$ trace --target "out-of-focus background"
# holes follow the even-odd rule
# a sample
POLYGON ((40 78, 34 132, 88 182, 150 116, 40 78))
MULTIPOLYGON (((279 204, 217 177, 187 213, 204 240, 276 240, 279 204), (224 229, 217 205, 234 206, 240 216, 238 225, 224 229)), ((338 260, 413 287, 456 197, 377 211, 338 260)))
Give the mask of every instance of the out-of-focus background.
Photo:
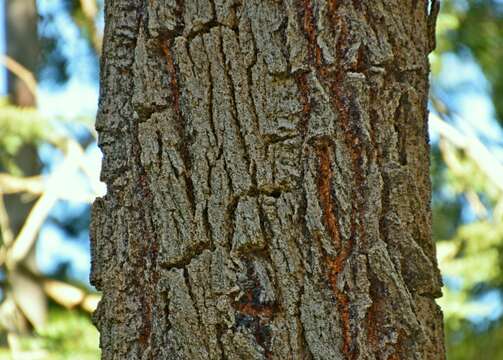
MULTIPOLYGON (((0 359, 99 359, 98 334, 91 322, 91 313, 100 297, 88 283, 90 259, 88 233, 90 203, 107 190, 99 180, 100 155, 93 126, 97 106, 99 60, 103 29, 103 0, 0 0, 0 348, 0 359)), ((438 22, 437 49, 431 56, 432 69, 431 110, 430 126, 432 149, 433 214, 434 236, 438 246, 438 257, 445 281, 444 297, 439 301, 445 313, 448 356, 450 360, 503 359, 503 0, 444 0, 438 22)))
POLYGON ((28 360, 47 359, 99 359, 98 333, 92 324, 90 315, 100 298, 89 284, 90 255, 88 233, 90 205, 94 198, 105 193, 106 187, 99 180, 100 152, 96 145, 96 135, 93 124, 97 106, 98 90, 99 55, 103 30, 103 1, 89 0, 0 0, 0 284, 0 359, 28 360))

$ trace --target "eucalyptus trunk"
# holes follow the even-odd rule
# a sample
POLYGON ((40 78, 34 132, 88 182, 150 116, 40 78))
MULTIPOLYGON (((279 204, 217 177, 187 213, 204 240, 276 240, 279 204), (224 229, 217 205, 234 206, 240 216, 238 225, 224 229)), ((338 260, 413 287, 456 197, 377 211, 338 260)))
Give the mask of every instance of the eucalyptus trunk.
POLYGON ((94 203, 92 227, 92 282, 104 294, 94 318, 101 332, 102 359, 444 359, 442 316, 436 302, 441 286, 431 234, 429 151, 427 127, 428 54, 434 46, 433 35, 438 2, 386 0, 361 1, 307 0, 109 0, 106 6, 100 101, 97 126, 104 155, 102 177, 108 186, 108 194, 94 203))

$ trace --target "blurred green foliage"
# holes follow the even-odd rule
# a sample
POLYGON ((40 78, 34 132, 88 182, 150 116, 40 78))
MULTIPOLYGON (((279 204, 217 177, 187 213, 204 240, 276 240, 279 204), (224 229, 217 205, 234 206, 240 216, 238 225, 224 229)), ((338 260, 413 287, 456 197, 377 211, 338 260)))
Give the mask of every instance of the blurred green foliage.
MULTIPOLYGON (((83 117, 72 119, 42 116, 37 108, 20 108, 0 98, 0 176, 3 180, 0 185, 0 359, 30 360, 75 359, 99 359, 98 333, 91 322, 89 313, 95 306, 99 296, 90 290, 89 285, 77 284, 64 272, 65 264, 61 264, 61 271, 53 274, 41 274, 31 255, 39 251, 35 245, 40 227, 28 214, 34 213, 33 201, 43 199, 46 194, 56 195, 55 174, 64 170, 70 175, 72 166, 65 166, 65 160, 77 166, 80 172, 88 181, 91 189, 82 189, 77 200, 59 198, 65 194, 57 194, 58 201, 88 202, 90 198, 96 196, 97 175, 92 170, 86 169, 85 153, 96 139, 92 127, 93 120, 83 117), (30 247, 30 251, 24 254, 22 259, 14 259, 11 249, 20 243, 30 247), (40 154, 49 152, 48 147, 55 158, 62 157, 64 161, 60 164, 46 155, 44 159, 40 154), (20 229, 33 228, 33 236, 23 237, 20 229), (88 131, 76 130, 75 122, 88 127, 88 131), (47 302, 48 297, 53 301, 47 313, 47 302), (67 310, 80 308, 86 311, 67 310)), ((80 59, 86 66, 77 66, 79 74, 86 68, 97 85, 97 65, 102 33, 100 26, 99 11, 103 6, 102 0, 60 0, 28 2, 23 11, 30 7, 38 13, 38 33, 34 35, 29 26, 24 26, 22 14, 14 24, 19 33, 31 33, 30 42, 19 44, 19 48, 30 49, 35 44, 40 45, 41 52, 38 67, 27 66, 31 59, 23 58, 28 51, 6 54, 20 67, 7 67, 26 82, 25 72, 29 73, 29 78, 45 81, 51 86, 62 85, 74 75, 76 60, 80 59)), ((38 208, 38 215, 43 216, 44 222, 57 226, 74 238, 87 230, 89 218, 84 215, 80 218, 51 217, 53 202, 47 201, 38 208)), ((14 1, 5 3, 6 9, 12 9, 14 1)), ((14 17, 24 12, 7 12, 14 17)), ((30 88, 35 98, 39 92, 30 88)), ((28 106, 36 105, 31 101, 28 106)))
MULTIPOLYGON (((75 308, 79 306, 90 312, 89 305, 83 301, 95 297, 86 286, 76 284, 64 274, 52 274, 51 279, 60 281, 56 288, 53 282, 52 289, 60 291, 51 293, 45 286, 50 279, 22 260, 17 264, 10 261, 10 250, 18 239, 11 231, 5 232, 9 227, 9 217, 15 215, 7 212, 4 206, 5 190, 0 182, 0 251, 0 275, 3 279, 0 283, 0 359, 6 358, 35 360, 64 359, 99 359, 98 333, 92 324, 88 313, 67 309, 54 303, 51 307, 45 322, 46 307, 45 302, 48 295, 63 305, 68 301, 65 306, 75 308), (17 302, 14 293, 21 297, 30 298, 29 306, 17 302), (76 296, 82 300, 70 300, 76 296), (4 234, 9 240, 3 241, 4 234), (22 277, 23 283, 17 283, 22 277), (40 319, 36 323, 32 319, 40 319)), ((20 168, 19 152, 26 146, 38 146, 50 144, 58 148, 66 148, 69 141, 79 145, 70 133, 61 130, 71 123, 67 120, 45 119, 35 108, 22 108, 11 105, 6 101, 0 100, 0 174, 21 181, 25 175, 20 168)), ((84 215, 81 219, 71 218, 57 224, 63 229, 78 232, 88 228, 89 218, 84 215)), ((87 124, 87 119, 76 119, 73 123, 87 124)), ((23 226, 32 226, 27 219, 23 226)), ((28 190, 26 194, 33 197, 28 190)))
MULTIPOLYGON (((497 114, 498 121, 503 125, 503 77, 503 1, 499 0, 446 0, 441 2, 441 12, 437 24, 437 55, 447 52, 453 52, 462 55, 468 50, 481 67, 492 88, 493 103, 497 114)), ((433 71, 439 70, 440 64, 435 60, 433 71)))
MULTIPOLYGON (((478 146, 468 142, 465 148, 457 147, 442 136, 438 143, 433 144, 432 155, 433 213, 433 230, 437 245, 439 262, 444 278, 444 295, 439 302, 444 312, 448 356, 449 360, 503 359, 503 321, 501 317, 503 284, 503 181, 497 169, 483 166, 483 162, 491 159, 478 157, 469 151, 469 146, 478 146)), ((437 26, 437 50, 431 55, 434 90, 442 67, 442 55, 452 53, 466 60, 472 59, 478 63, 490 85, 490 94, 495 109, 497 122, 503 125, 503 2, 495 0, 443 0, 437 26)), ((440 109, 447 121, 452 120, 451 110, 440 109)), ((492 144, 490 158, 501 145, 492 144)), ((449 100, 449 89, 443 89, 443 98, 449 100)))
POLYGON ((51 138, 51 127, 49 122, 40 116, 36 109, 28 108, 21 108, 14 106, 8 104, 6 99, 0 99, 0 135, 0 170, 4 170, 17 176, 22 175, 14 160, 15 155, 18 153, 23 144, 29 143, 37 145, 43 141, 51 138))
MULTIPOLYGON (((91 321, 88 315, 80 311, 63 309, 57 306, 52 306, 49 311, 48 326, 38 334, 22 337, 20 343, 20 347, 18 357, 33 360, 94 360, 99 359, 99 338, 98 333, 91 321)), ((8 348, 0 348, 0 359, 10 359, 12 354, 8 348)))
POLYGON ((469 2, 469 6, 467 11, 453 9, 453 13, 459 18, 459 25, 456 31, 451 32, 448 38, 456 51, 460 51, 466 45, 478 61, 492 86, 492 93, 494 101, 494 105, 500 122, 503 123, 503 86, 503 2, 494 0, 490 1, 472 1, 469 2))

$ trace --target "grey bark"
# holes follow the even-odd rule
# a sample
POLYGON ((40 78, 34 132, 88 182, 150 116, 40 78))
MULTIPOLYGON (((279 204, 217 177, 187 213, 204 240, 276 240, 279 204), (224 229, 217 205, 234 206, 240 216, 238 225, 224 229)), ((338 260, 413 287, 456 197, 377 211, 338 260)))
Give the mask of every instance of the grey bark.
POLYGON ((108 186, 108 194, 94 203, 92 227, 92 282, 104 294, 94 318, 101 333, 102 359, 444 359, 442 315, 434 299, 440 295, 441 283, 431 237, 429 161, 427 126, 428 54, 431 49, 434 22, 426 1, 242 0, 108 0, 106 8, 106 25, 102 64, 101 93, 97 125, 104 155, 102 177, 108 186))

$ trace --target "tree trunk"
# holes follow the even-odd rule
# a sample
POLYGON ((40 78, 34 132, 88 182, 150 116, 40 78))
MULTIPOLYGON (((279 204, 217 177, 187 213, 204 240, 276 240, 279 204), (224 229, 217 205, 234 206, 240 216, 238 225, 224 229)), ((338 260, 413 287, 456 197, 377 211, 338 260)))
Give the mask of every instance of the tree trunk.
MULTIPOLYGON (((7 0, 5 3, 6 35, 7 55, 20 64, 37 77, 39 53, 40 52, 37 26, 38 18, 35 0, 7 0)), ((9 216, 11 230, 17 235, 35 201, 28 201, 18 194, 6 196, 6 206, 9 216)), ((9 103, 21 107, 36 107, 35 97, 24 82, 13 73, 7 72, 9 103)), ((35 146, 24 145, 16 155, 15 162, 25 176, 32 176, 40 173, 40 164, 35 146)))
MULTIPOLYGON (((30 329, 29 322, 34 327, 40 329, 45 325, 47 318, 47 300, 40 284, 34 278, 39 272, 36 262, 35 246, 33 244, 26 257, 17 264, 2 267, 8 285, 2 286, 4 319, 7 319, 4 328, 0 328, 0 335, 8 334, 9 345, 14 354, 18 349, 19 343, 19 335, 24 334, 30 329), (28 292, 32 296, 32 301, 26 301, 28 292)), ((20 64, 36 78, 39 64, 40 47, 37 27, 38 23, 38 14, 35 0, 6 0, 4 5, 7 55, 20 64)), ((8 215, 8 233, 13 235, 13 239, 5 239, 7 243, 13 241, 19 234, 36 200, 26 198, 25 194, 14 194, 6 195, 0 194, 3 198, 5 209, 8 215)), ((26 83, 15 74, 9 71, 7 75, 7 91, 10 104, 20 107, 37 107, 36 98, 26 83)), ((33 176, 41 173, 41 165, 37 151, 37 147, 33 144, 23 144, 16 154, 13 160, 24 176, 33 176)))
MULTIPOLYGON (((38 18, 35 0, 6 0, 5 5, 6 16, 7 54, 13 59, 22 65, 36 77, 39 63, 40 51, 37 27, 38 23, 38 18)), ((8 89, 9 99, 12 104, 24 107, 32 107, 36 106, 36 101, 35 97, 24 82, 13 74, 8 72, 8 89)))
POLYGON ((92 282, 104 295, 94 318, 101 331, 102 359, 444 359, 442 315, 434 300, 440 293, 441 283, 431 237, 429 159, 427 124, 428 67, 427 56, 433 45, 434 14, 425 1, 243 0, 109 0, 107 5, 99 112, 97 126, 104 155, 102 175, 109 193, 93 205, 92 240, 93 261, 92 282))

